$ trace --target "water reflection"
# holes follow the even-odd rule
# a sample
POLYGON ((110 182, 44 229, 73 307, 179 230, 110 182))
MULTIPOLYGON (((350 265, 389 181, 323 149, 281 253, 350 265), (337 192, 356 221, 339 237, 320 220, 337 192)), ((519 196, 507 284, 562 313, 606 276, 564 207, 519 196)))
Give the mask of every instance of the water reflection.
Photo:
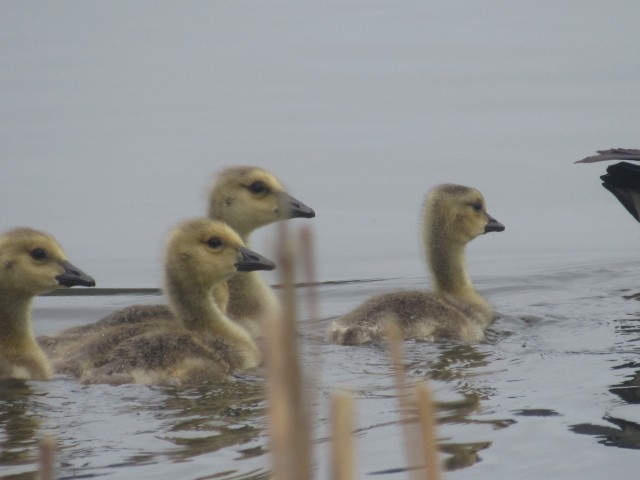
POLYGON ((451 471, 469 467, 481 460, 481 456, 477 452, 489 448, 493 442, 488 442, 460 443, 443 443, 439 444, 439 450, 444 453, 449 455, 449 457, 445 459, 443 464, 446 471, 451 471))
POLYGON ((24 381, 10 379, 0 382, 0 465, 7 466, 16 466, 29 464, 33 462, 34 457, 37 446, 42 419, 34 413, 34 405, 37 401, 34 390, 24 381))
MULTIPOLYGON (((640 426, 637 422, 616 417, 607 414, 603 419, 616 427, 588 424, 577 424, 570 427, 571 431, 580 434, 598 436, 600 444, 622 448, 640 449, 640 426)), ((632 361, 613 366, 612 370, 618 371, 630 369, 636 369, 627 379, 618 384, 611 385, 608 391, 621 399, 626 405, 640 405, 640 371, 636 368, 640 367, 640 363, 632 361)), ((630 341, 632 346, 637 340, 640 333, 640 319, 636 318, 619 320, 616 324, 616 332, 625 339, 619 343, 627 346, 630 341), (632 339, 624 338, 631 335, 632 339)), ((630 347, 637 353, 639 347, 630 347)))
MULTIPOLYGON (((213 385, 186 390, 164 390, 166 397, 162 404, 152 408, 156 411, 159 419, 170 423, 170 427, 162 437, 179 448, 169 454, 176 460, 185 460, 206 453, 211 453, 227 447, 245 445, 264 434, 264 414, 265 402, 262 384, 255 380, 242 379, 234 383, 213 385)), ((266 453, 262 446, 253 446, 240 450, 241 458, 257 457, 266 453)))
MULTIPOLYGON (((604 420, 616 426, 616 428, 606 426, 588 425, 577 425, 572 428, 576 433, 581 433, 594 435, 603 438, 598 442, 607 446, 613 446, 623 448, 640 449, 640 425, 636 422, 611 416, 604 416, 604 420)), ((640 404, 640 370, 636 370, 629 379, 611 387, 609 392, 614 394, 628 404, 640 404)), ((612 368, 617 369, 635 367, 639 366, 635 361, 612 368)))
POLYGON ((257 376, 244 375, 232 383, 204 385, 187 390, 138 386, 80 386, 61 377, 47 384, 48 390, 39 393, 36 384, 12 380, 0 382, 0 461, 3 479, 36 479, 38 442, 44 430, 51 430, 59 441, 60 478, 77 478, 80 471, 83 477, 102 476, 116 468, 158 464, 163 461, 182 462, 228 449, 220 458, 225 458, 223 472, 218 469, 215 461, 205 460, 210 472, 215 472, 215 478, 267 479, 266 459, 252 464, 245 461, 265 456, 264 415, 265 403, 261 379, 257 376))
MULTIPOLYGON (((609 391, 616 395, 629 404, 640 404, 640 370, 637 370, 630 379, 621 383, 621 384, 612 386, 609 391)), ((618 368, 627 368, 640 366, 637 362, 630 362, 632 363, 624 364, 618 368)))
MULTIPOLYGON (((493 390, 473 380, 487 373, 485 368, 491 365, 491 352, 485 351, 474 345, 465 344, 443 343, 436 345, 438 353, 435 357, 426 361, 419 354, 409 357, 408 371, 412 378, 420 377, 433 381, 445 381, 461 398, 451 401, 437 401, 438 421, 439 425, 488 425, 495 429, 505 428, 516 422, 512 419, 479 419, 476 415, 484 411, 483 401, 493 395, 493 390)), ((489 440, 477 442, 438 442, 439 450, 448 456, 443 461, 444 469, 450 471, 469 467, 481 460, 479 452, 490 447, 493 443, 489 440)))
POLYGON ((619 428, 589 424, 579 424, 571 426, 569 429, 575 433, 595 436, 600 438, 599 443, 608 446, 633 449, 640 449, 640 424, 622 419, 606 416, 602 418, 619 428))
POLYGON ((491 352, 482 350, 476 346, 465 344, 443 344, 438 346, 439 354, 434 360, 429 360, 426 365, 417 361, 409 366, 410 371, 412 376, 419 376, 432 380, 449 382, 456 393, 460 394, 461 399, 450 402, 439 402, 438 407, 440 411, 450 412, 439 418, 442 423, 465 423, 488 424, 496 428, 503 428, 513 423, 513 419, 498 420, 494 419, 488 420, 471 419, 471 416, 482 411, 481 401, 487 399, 494 393, 493 389, 472 380, 476 377, 487 375, 487 371, 482 369, 491 365, 491 352))

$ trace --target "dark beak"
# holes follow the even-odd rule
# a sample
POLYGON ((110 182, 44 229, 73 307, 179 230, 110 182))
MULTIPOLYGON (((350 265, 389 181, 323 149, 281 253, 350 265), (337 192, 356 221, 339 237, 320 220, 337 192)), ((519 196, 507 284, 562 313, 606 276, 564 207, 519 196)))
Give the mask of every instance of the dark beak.
POLYGON ((239 251, 242 257, 235 265, 237 272, 247 272, 259 270, 272 270, 276 267, 273 262, 257 253, 245 247, 241 247, 239 251))
POLYGON ((314 210, 298 200, 285 193, 282 198, 282 205, 288 209, 288 215, 286 218, 315 218, 315 212, 314 210))
POLYGON ((67 287, 78 286, 82 286, 91 287, 95 286, 95 280, 91 277, 64 259, 58 262, 64 267, 64 273, 55 277, 59 285, 67 287))
POLYGON ((505 226, 494 218, 488 214, 487 213, 488 220, 487 224, 485 226, 485 233, 496 231, 495 232, 505 231, 505 226))

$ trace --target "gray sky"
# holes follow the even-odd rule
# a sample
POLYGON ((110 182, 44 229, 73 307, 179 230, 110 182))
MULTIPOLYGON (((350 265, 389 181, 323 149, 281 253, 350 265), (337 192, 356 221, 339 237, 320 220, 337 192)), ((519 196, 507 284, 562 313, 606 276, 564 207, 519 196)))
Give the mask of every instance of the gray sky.
MULTIPOLYGON (((485 193, 490 213, 508 226, 505 232, 478 239, 470 249, 483 273, 509 268, 516 257, 606 251, 632 251, 640 240, 640 226, 598 182, 606 164, 572 165, 574 161, 605 147, 640 147, 640 29, 640 2, 405 2, 369 1, 325 2, 128 2, 3 2, 0 19, 0 174, 1 230, 22 224, 54 233, 75 263, 93 274, 102 286, 157 285, 159 255, 165 232, 180 219, 205 214, 205 190, 216 171, 229 164, 254 164, 273 170, 295 196, 317 209, 314 221, 322 279, 423 275, 418 234, 420 204, 428 188, 445 181, 473 185, 485 193), (480 264, 482 255, 506 254, 502 266, 480 264)), ((254 248, 272 255, 273 228, 255 237, 254 248)))

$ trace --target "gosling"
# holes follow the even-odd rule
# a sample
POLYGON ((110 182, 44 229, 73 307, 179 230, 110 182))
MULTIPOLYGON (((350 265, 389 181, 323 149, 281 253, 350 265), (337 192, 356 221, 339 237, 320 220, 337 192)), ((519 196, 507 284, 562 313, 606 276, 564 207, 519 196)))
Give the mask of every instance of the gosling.
POLYGON ((47 380, 52 377, 52 369, 46 356, 35 340, 31 318, 31 305, 34 296, 63 287, 80 286, 92 287, 96 284, 92 278, 71 264, 60 246, 52 236, 29 228, 18 228, 0 235, 0 379, 47 380))
POLYGON ((161 311, 156 317, 150 309, 146 319, 131 323, 126 323, 127 310, 116 312, 115 317, 122 319, 119 323, 113 321, 114 316, 107 317, 110 323, 106 328, 85 329, 82 333, 70 331, 73 341, 58 345, 55 364, 57 372, 75 375, 82 383, 102 383, 115 384, 132 383, 182 385, 225 380, 231 372, 255 367, 260 364, 261 356, 258 346, 246 330, 228 318, 213 299, 212 292, 215 287, 237 273, 274 269, 274 263, 246 248, 238 234, 222 222, 203 218, 183 222, 171 231, 167 243, 164 260, 164 283, 171 316, 161 311))
POLYGON ((443 184, 432 189, 425 201, 423 213, 423 238, 426 258, 430 268, 434 292, 405 291, 374 296, 332 324, 328 334, 330 340, 341 345, 359 345, 384 339, 390 324, 397 324, 403 339, 414 338, 426 341, 453 340, 468 342, 476 342, 484 340, 484 330, 496 318, 495 310, 474 288, 467 272, 464 251, 466 244, 481 234, 494 231, 503 231, 505 227, 487 213, 483 196, 478 190, 461 185, 443 184))
MULTIPOLYGON (((238 233, 248 246, 250 234, 258 228, 279 221, 294 218, 315 218, 314 210, 288 194, 275 176, 267 171, 257 167, 241 167, 228 167, 218 175, 210 190, 209 197, 208 217, 225 222, 238 233)), ((229 316, 243 326, 255 337, 261 336, 260 320, 265 317, 277 315, 281 309, 277 297, 258 272, 232 276, 228 281, 228 297, 227 312, 229 316)), ((225 292, 216 291, 218 298, 224 298, 225 292)))

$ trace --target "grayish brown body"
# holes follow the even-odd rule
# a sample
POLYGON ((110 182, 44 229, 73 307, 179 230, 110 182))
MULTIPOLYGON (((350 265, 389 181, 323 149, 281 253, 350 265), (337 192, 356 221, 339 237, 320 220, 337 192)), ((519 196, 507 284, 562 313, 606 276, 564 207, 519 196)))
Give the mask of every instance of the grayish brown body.
POLYGON ((54 238, 47 234, 27 228, 20 228, 8 232, 0 236, 0 379, 10 378, 44 380, 51 379, 52 369, 46 356, 37 343, 33 334, 31 318, 31 304, 34 296, 62 287, 77 285, 91 286, 95 285, 95 281, 68 262, 63 251, 54 238))
POLYGON ((183 222, 171 231, 167 244, 164 263, 165 273, 165 289, 169 302, 169 313, 161 306, 151 306, 140 311, 135 307, 116 312, 93 326, 84 326, 62 333, 66 340, 58 343, 54 337, 43 339, 43 344, 50 346, 57 372, 74 374, 82 383, 100 383, 189 384, 226 379, 231 371, 251 368, 259 365, 261 356, 257 345, 246 330, 228 318, 213 299, 212 292, 215 287, 240 271, 250 271, 273 268, 273 263, 246 248, 238 235, 224 223, 204 218, 183 222), (136 321, 130 321, 131 314, 136 321))
POLYGON ((332 342, 347 345, 358 345, 383 339, 388 323, 396 323, 400 328, 403 338, 416 338, 424 340, 436 340, 445 339, 475 342, 484 340, 484 329, 496 318, 494 309, 474 288, 467 272, 464 251, 466 244, 477 236, 490 231, 502 231, 505 227, 487 214, 484 199, 480 192, 472 188, 450 184, 445 184, 434 188, 426 198, 423 214, 423 239, 433 284, 433 292, 419 291, 407 291, 374 296, 352 311, 333 323, 329 330, 329 337, 332 342))

